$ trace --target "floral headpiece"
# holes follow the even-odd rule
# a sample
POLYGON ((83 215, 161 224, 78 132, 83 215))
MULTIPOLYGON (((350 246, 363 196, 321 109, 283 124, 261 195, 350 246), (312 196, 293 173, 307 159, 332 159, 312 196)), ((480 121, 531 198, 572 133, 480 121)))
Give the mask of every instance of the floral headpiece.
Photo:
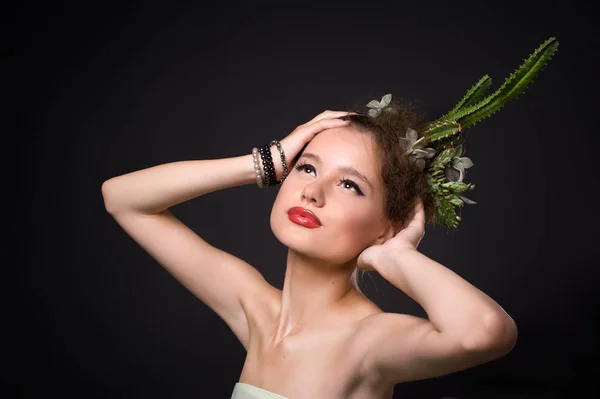
MULTIPOLYGON (((466 170, 474 165, 471 160, 464 156, 465 148, 464 144, 456 145, 465 129, 490 116, 511 100, 516 98, 523 92, 558 49, 558 43, 553 36, 547 40, 530 55, 517 70, 510 75, 496 92, 482 99, 491 84, 491 78, 487 75, 483 76, 466 94, 451 111, 439 118, 426 124, 424 131, 420 138, 416 130, 409 128, 402 139, 408 142, 405 153, 413 164, 427 174, 427 181, 434 195, 435 218, 445 226, 456 228, 461 218, 456 212, 456 207, 461 207, 465 204, 477 204, 461 194, 468 190, 472 190, 475 186, 463 182, 466 170)), ((385 94, 380 101, 373 100, 367 104, 369 116, 376 118, 391 102, 392 94, 385 94)))

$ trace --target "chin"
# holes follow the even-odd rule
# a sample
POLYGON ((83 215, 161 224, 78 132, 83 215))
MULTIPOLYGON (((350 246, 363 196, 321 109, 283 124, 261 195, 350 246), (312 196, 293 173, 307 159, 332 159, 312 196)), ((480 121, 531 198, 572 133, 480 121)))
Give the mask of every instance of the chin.
MULTIPOLYGON (((332 264, 344 264, 351 261, 354 257, 347 255, 353 253, 352 248, 346 248, 340 240, 328 236, 326 231, 321 228, 309 229, 291 222, 285 212, 272 212, 270 219, 270 226, 273 233, 278 240, 288 248, 311 258, 319 259, 332 264), (332 243, 336 244, 334 247, 332 243)), ((355 257, 359 256, 356 253, 355 257)))
POLYGON ((275 210, 271 213, 270 222, 270 227, 275 237, 285 246, 293 250, 304 254, 308 256, 315 257, 319 254, 323 254, 320 244, 327 241, 323 236, 323 232, 321 228, 312 229, 303 227, 290 221, 286 212, 275 212, 275 210))

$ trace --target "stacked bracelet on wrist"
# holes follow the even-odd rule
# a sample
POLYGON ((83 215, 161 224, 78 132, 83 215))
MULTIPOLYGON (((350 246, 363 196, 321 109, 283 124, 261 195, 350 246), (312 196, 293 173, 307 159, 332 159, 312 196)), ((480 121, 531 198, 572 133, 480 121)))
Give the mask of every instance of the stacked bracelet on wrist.
POLYGON ((275 171, 273 161, 271 155, 270 148, 270 144, 265 144, 260 150, 261 158, 263 162, 264 177, 265 181, 265 186, 269 187, 273 186, 275 181, 276 181, 275 176, 275 171))
POLYGON ((275 144, 280 154, 282 165, 283 170, 283 174, 281 180, 278 184, 282 184, 286 178, 288 174, 288 169, 287 165, 284 151, 279 141, 277 140, 273 140, 270 142, 270 146, 275 144))
POLYGON ((260 167, 258 157, 258 150, 255 146, 252 150, 252 153, 254 161, 254 166, 257 182, 257 184, 259 188, 263 188, 264 186, 264 182, 262 177, 260 173, 260 167))
POLYGON ((263 188, 270 187, 278 184, 282 184, 288 174, 288 170, 284 151, 278 140, 273 140, 268 144, 266 144, 259 149, 255 147, 252 150, 254 165, 258 188, 263 188), (283 171, 283 175, 280 181, 276 181, 275 169, 271 154, 270 147, 274 144, 276 145, 281 157, 283 171), (263 167, 263 174, 261 177, 260 168, 258 157, 259 152, 263 167))

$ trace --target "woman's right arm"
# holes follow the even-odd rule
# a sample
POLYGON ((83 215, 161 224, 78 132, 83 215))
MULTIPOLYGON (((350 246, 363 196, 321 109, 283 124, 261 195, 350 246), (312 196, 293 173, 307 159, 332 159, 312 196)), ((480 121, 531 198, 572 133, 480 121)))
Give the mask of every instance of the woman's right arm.
POLYGON ((102 192, 106 209, 130 237, 191 292, 223 319, 247 349, 249 335, 245 305, 248 297, 255 301, 273 287, 265 280, 260 272, 244 261, 209 244, 174 216, 168 208, 198 196, 225 188, 256 183, 256 179, 252 154, 222 159, 182 161, 164 164, 136 171, 109 179, 102 184, 102 192))
MULTIPOLYGON (((164 164, 136 171, 109 179, 102 186, 105 207, 126 233, 191 292, 223 319, 247 349, 249 334, 247 313, 250 306, 254 306, 276 290, 263 277, 259 271, 244 261, 209 244, 174 216, 167 208, 191 199, 214 191, 246 184, 256 184, 253 156, 249 154, 241 156, 221 159, 182 161, 164 164)), ((349 122, 337 118, 348 115, 348 112, 325 111, 306 123, 297 127, 294 131, 281 141, 287 160, 293 160, 305 145, 317 134, 326 129, 348 126, 349 122)), ((281 180, 283 172, 279 150, 273 145, 271 151, 277 181, 281 180)))
MULTIPOLYGON (((109 179, 102 184, 102 191, 106 209, 112 216, 124 212, 136 212, 144 214, 159 214, 170 207, 202 195, 218 190, 252 183, 256 184, 256 179, 252 154, 222 159, 181 161, 164 164, 136 171, 109 179)), ((277 161, 272 148, 273 162, 277 161)))

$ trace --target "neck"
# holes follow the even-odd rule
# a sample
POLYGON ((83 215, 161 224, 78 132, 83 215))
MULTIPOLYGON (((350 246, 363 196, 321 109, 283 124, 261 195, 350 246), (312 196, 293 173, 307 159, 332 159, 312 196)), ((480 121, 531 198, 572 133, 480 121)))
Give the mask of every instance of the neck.
POLYGON ((296 334, 313 322, 323 321, 327 315, 332 315, 336 310, 340 310, 344 303, 360 295, 351 281, 351 276, 356 266, 355 260, 345 265, 333 265, 318 259, 310 258, 289 248, 284 283, 282 293, 281 309, 275 339, 277 343, 287 336, 296 334))

